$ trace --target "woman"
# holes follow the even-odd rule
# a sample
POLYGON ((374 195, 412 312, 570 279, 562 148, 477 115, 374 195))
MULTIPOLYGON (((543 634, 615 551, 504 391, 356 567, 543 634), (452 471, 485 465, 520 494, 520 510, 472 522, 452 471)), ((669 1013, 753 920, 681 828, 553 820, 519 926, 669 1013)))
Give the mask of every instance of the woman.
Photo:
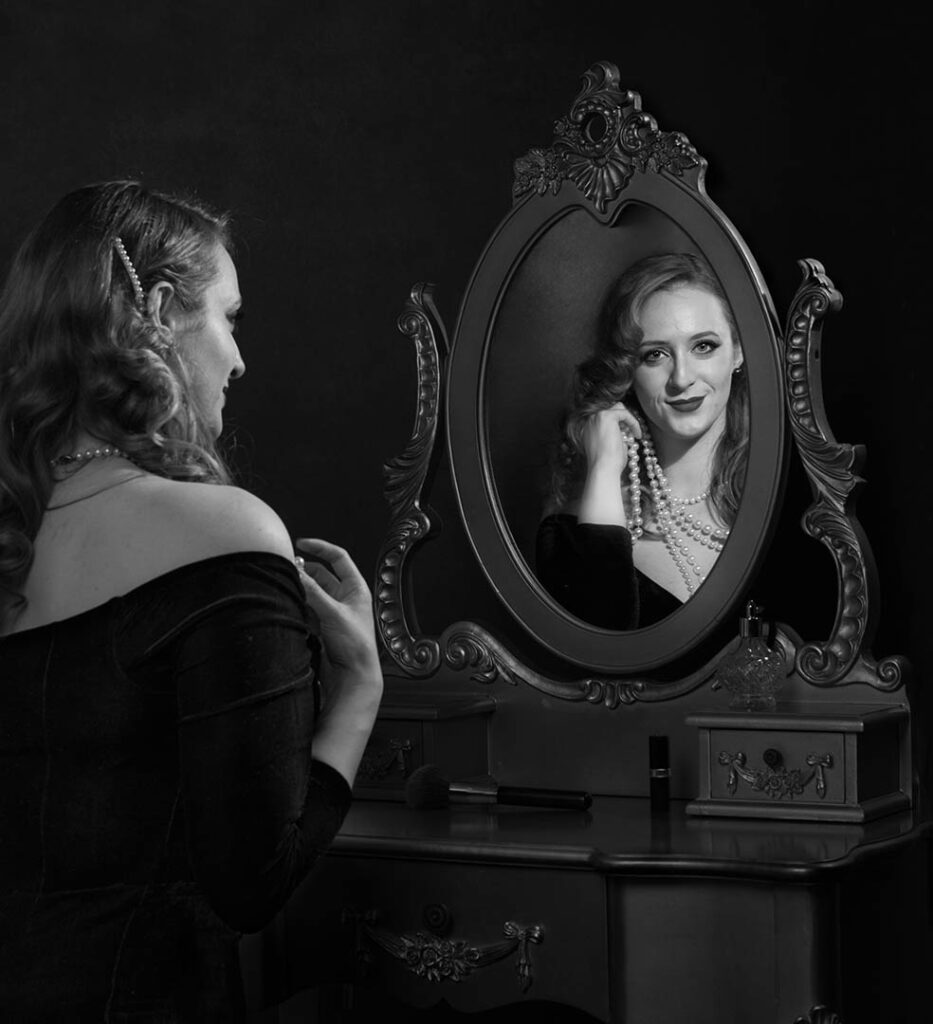
POLYGON ((244 1014, 237 970, 237 936, 265 926, 334 837, 348 808, 352 785, 383 689, 367 586, 345 551, 318 539, 297 542, 309 561, 304 573, 280 518, 257 498, 233 486, 216 448, 228 386, 246 369, 234 337, 241 304, 227 221, 198 203, 152 192, 133 182, 110 182, 66 195, 28 237, 15 258, 0 300, 0 1001, 5 1019, 20 1021, 231 1021, 244 1014), (314 676, 320 650, 323 697, 314 676))
POLYGON ((566 609, 587 622, 609 629, 628 629, 648 625, 675 611, 705 581, 728 535, 740 502, 747 456, 748 401, 741 346, 729 306, 711 270, 694 254, 678 253, 647 257, 628 268, 614 284, 604 306, 597 352, 577 368, 573 404, 566 416, 545 517, 538 531, 536 567, 541 582, 566 609))

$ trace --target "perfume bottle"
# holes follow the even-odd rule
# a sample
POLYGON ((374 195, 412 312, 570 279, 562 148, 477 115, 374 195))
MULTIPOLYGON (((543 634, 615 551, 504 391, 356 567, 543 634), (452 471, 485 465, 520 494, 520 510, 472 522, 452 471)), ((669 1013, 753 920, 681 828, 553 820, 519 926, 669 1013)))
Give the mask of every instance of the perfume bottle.
POLYGON ((751 600, 747 604, 744 617, 740 618, 740 642, 737 648, 725 657, 717 668, 716 677, 712 685, 715 690, 723 685, 731 695, 729 707, 737 709, 754 710, 766 710, 774 708, 776 701, 775 694, 782 685, 785 674, 784 657, 782 651, 773 649, 768 645, 765 627, 761 617, 762 609, 751 600))

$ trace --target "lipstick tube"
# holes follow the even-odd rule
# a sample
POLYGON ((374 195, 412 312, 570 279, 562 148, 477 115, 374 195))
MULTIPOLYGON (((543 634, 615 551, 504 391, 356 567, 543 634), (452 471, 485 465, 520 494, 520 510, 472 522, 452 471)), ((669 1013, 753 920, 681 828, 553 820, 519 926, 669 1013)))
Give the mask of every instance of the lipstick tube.
POLYGON ((649 794, 651 811, 667 811, 669 806, 670 786, 669 740, 667 735, 651 735, 649 739, 649 794))

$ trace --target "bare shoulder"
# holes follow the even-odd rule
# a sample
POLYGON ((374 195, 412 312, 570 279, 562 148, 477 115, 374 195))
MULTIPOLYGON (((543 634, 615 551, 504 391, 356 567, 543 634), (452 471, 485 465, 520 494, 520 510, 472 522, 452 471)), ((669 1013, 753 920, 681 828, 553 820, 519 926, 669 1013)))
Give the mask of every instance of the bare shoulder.
POLYGON ((271 552, 290 559, 295 554, 292 541, 282 520, 272 508, 250 492, 236 486, 178 482, 152 477, 126 493, 138 508, 139 519, 146 524, 148 536, 160 545, 171 561, 193 561, 222 554, 244 551, 271 552))
POLYGON ((290 559, 295 555, 291 539, 279 516, 258 497, 238 487, 173 481, 147 474, 83 500, 65 504, 45 517, 35 543, 35 557, 24 590, 28 605, 17 628, 26 628, 69 617, 117 596, 169 571, 216 556, 245 552, 268 552, 290 559))

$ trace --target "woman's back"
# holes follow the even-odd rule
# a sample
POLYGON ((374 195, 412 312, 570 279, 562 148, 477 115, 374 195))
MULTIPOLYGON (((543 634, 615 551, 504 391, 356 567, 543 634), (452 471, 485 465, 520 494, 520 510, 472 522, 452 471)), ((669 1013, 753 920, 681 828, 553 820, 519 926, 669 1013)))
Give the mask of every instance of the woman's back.
POLYGON ((17 1020, 61 1019, 62 1007, 73 1007, 76 1019, 106 1019, 104 1012, 158 1011, 175 1020, 233 1020, 239 1012, 235 933, 265 925, 338 827, 349 802, 349 787, 337 771, 311 760, 314 700, 299 582, 293 566, 276 554, 237 552, 181 566, 79 614, 0 638, 3 684, 0 693, 0 766, 4 779, 0 800, 0 1005, 17 1020))
POLYGON ((35 559, 23 592, 28 604, 0 645, 0 769, 5 777, 0 804, 0 879, 0 1004, 25 1019, 60 1018, 64 1005, 97 1020, 106 1012, 158 1011, 171 1020, 230 1020, 241 1012, 236 957, 237 929, 261 927, 338 826, 350 798, 345 781, 325 765, 314 766, 314 805, 303 837, 301 794, 308 792, 314 705, 303 598, 283 525, 261 501, 235 487, 178 483, 103 462, 57 486, 35 541, 35 559), (291 774, 283 791, 280 779, 254 777, 254 754, 291 774), (294 855, 262 879, 285 845, 294 855))

